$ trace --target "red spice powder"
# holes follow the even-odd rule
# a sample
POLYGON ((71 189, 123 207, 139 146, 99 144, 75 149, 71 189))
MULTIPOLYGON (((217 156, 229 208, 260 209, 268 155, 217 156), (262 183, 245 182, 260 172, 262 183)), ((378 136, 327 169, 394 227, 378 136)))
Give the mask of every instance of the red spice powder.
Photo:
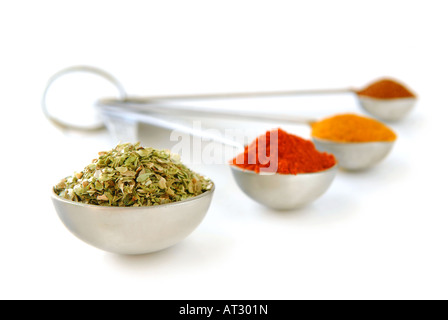
POLYGON ((267 172, 275 172, 283 174, 293 174, 319 172, 330 168, 334 166, 336 162, 335 157, 331 154, 320 152, 316 149, 312 141, 303 139, 297 136, 288 133, 280 129, 269 131, 266 134, 259 137, 250 144, 246 146, 245 151, 232 160, 232 164, 246 170, 251 170, 259 173, 260 171, 267 172))

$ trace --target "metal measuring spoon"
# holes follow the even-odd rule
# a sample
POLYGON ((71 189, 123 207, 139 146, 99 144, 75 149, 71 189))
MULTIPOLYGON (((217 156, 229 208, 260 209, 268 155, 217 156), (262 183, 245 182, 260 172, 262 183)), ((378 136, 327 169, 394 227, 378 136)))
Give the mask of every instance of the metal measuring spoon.
MULTIPOLYGON (((217 110, 189 107, 182 107, 152 103, 146 103, 145 100, 129 100, 126 102, 108 99, 99 101, 99 108, 105 113, 112 112, 117 116, 121 114, 123 116, 133 113, 136 120, 145 121, 144 117, 148 117, 148 113, 155 115, 159 114, 170 115, 176 117, 206 118, 221 119, 229 119, 245 121, 260 121, 307 125, 311 127, 313 123, 319 120, 312 118, 285 115, 271 114, 252 113, 223 110, 217 110)), ((317 149, 334 154, 338 161, 339 167, 348 170, 361 170, 369 168, 381 162, 390 152, 394 146, 394 142, 339 142, 311 137, 317 149)), ((155 120, 151 120, 153 125, 155 120)))
POLYGON ((330 187, 337 173, 337 163, 332 167, 323 171, 312 173, 300 173, 295 175, 289 174, 268 174, 258 173, 248 170, 244 170, 234 165, 231 165, 232 174, 237 184, 244 193, 252 199, 265 206, 277 210, 291 210, 300 208, 314 201, 323 195, 330 187))
POLYGON ((155 96, 144 98, 138 98, 128 97, 123 87, 119 81, 110 74, 105 71, 95 67, 87 66, 73 66, 62 70, 53 75, 49 80, 44 91, 41 102, 42 109, 46 117, 54 124, 59 127, 66 129, 72 129, 82 131, 89 131, 102 129, 105 124, 99 123, 90 127, 82 125, 75 125, 58 118, 51 114, 47 106, 47 95, 50 88, 53 83, 62 76, 74 72, 85 72, 97 75, 105 79, 114 85, 118 90, 120 97, 120 101, 125 104, 139 101, 140 104, 144 103, 148 104, 156 102, 186 100, 218 99, 241 98, 271 97, 278 96, 291 96, 328 94, 349 93, 354 93, 363 109, 368 113, 381 120, 386 121, 398 121, 404 118, 413 108, 416 102, 416 98, 405 98, 383 99, 373 98, 360 95, 357 90, 351 88, 335 89, 294 90, 286 91, 256 92, 220 93, 159 96, 155 96))
POLYGON ((399 98, 388 99, 380 98, 375 98, 364 96, 357 94, 358 99, 363 109, 368 113, 381 120, 389 122, 396 122, 401 120, 409 114, 414 107, 416 103, 417 99, 415 97, 399 98))
POLYGON ((77 237, 83 241, 99 249, 113 253, 131 255, 144 254, 159 251, 172 246, 181 241, 193 232, 205 216, 210 206, 215 188, 213 184, 210 190, 198 196, 182 201, 154 206, 142 207, 110 207, 80 203, 60 197, 52 191, 51 198, 58 215, 66 227, 77 237))
POLYGON ((384 160, 391 151, 394 145, 394 141, 374 142, 338 142, 320 139, 312 136, 312 140, 318 150, 327 152, 333 154, 339 162, 341 168, 351 171, 364 170, 372 167, 384 160))
MULTIPOLYGON (((252 171, 241 169, 233 165, 230 165, 233 176, 237 184, 246 195, 263 205, 278 210, 289 210, 301 207, 315 200, 324 194, 331 184, 337 172, 337 163, 331 168, 320 172, 292 175, 273 173, 256 173, 252 171)), ((139 113, 131 108, 123 110, 121 108, 102 106, 101 108, 105 116, 115 117, 121 115, 127 119, 163 128, 182 132, 226 145, 232 147, 239 153, 244 151, 245 146, 233 140, 228 139, 167 120, 157 117, 157 115, 145 113, 139 113)), ((224 112, 219 114, 222 117, 233 116, 224 112)), ((188 115, 193 116, 199 111, 187 112, 188 115)), ((213 113, 212 116, 217 116, 217 113, 213 113)), ((261 116, 259 120, 263 120, 261 116)))
POLYGON ((169 101, 192 100, 215 99, 253 98, 265 97, 286 96, 315 95, 350 93, 354 94, 362 108, 368 113, 378 119, 389 122, 394 122, 399 121, 406 117, 416 105, 417 97, 391 98, 375 98, 360 94, 360 90, 349 88, 343 88, 341 89, 324 89, 302 90, 255 92, 221 93, 199 94, 176 95, 168 96, 155 96, 144 98, 135 98, 129 97, 125 100, 132 103, 138 101, 141 103, 157 103, 169 101))
MULTIPOLYGON (((254 200, 268 207, 279 210, 287 210, 301 207, 315 200, 325 193, 331 184, 336 174, 338 167, 348 170, 359 170, 374 166, 387 156, 393 146, 393 142, 343 143, 313 139, 317 149, 334 154, 339 164, 332 168, 321 172, 295 175, 275 174, 258 174, 249 170, 244 170, 232 165, 231 170, 234 178, 241 190, 254 200)), ((237 148, 239 152, 244 151, 244 146, 232 140, 214 136, 168 120, 156 116, 162 114, 168 114, 176 116, 205 117, 246 120, 269 121, 281 121, 290 123, 310 125, 317 120, 308 118, 276 115, 274 118, 270 115, 259 114, 255 116, 247 113, 198 109, 167 106, 150 105, 149 108, 142 108, 147 112, 138 112, 138 108, 128 104, 125 109, 117 105, 106 105, 99 106, 104 114, 112 117, 121 116, 128 119, 151 125, 184 132, 196 136, 202 137, 237 148)))

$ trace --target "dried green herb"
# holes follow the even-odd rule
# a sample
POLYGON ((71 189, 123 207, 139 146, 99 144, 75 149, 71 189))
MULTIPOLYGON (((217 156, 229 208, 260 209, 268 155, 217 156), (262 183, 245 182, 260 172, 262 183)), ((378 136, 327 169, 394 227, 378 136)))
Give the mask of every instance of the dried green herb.
POLYGON ((54 187, 54 192, 62 197, 73 201, 103 206, 150 206, 180 201, 197 196, 211 189, 212 185, 211 181, 194 172, 181 163, 179 157, 167 151, 141 147, 139 142, 135 144, 127 143, 118 145, 109 152, 99 152, 99 158, 93 160, 84 170, 64 179, 54 187))

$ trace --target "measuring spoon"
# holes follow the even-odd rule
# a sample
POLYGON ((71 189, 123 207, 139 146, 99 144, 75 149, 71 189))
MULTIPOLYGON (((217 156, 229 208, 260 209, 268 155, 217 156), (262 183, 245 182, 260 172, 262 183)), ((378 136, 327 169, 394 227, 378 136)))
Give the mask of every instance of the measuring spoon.
MULTIPOLYGON (((336 175, 338 166, 336 163, 333 167, 323 171, 314 173, 306 173, 294 175, 274 173, 258 173, 248 170, 244 170, 234 165, 230 165, 233 176, 237 184, 244 193, 257 202, 267 207, 277 210, 290 210, 299 208, 308 204, 323 195, 330 186, 336 175)), ((147 113, 140 113, 134 110, 103 106, 101 109, 104 116, 114 118, 118 116, 123 117, 129 120, 178 131, 233 147, 239 152, 243 152, 245 146, 233 140, 228 139, 167 120, 161 118, 147 113)))
POLYGON ((249 98, 265 97, 286 96, 315 95, 349 93, 354 94, 362 107, 366 112, 383 121, 394 122, 401 120, 413 109, 417 101, 416 97, 394 98, 375 98, 360 94, 362 90, 358 90, 351 88, 345 88, 341 89, 325 89, 303 90, 277 91, 254 92, 221 93, 199 94, 173 95, 169 96, 155 96, 143 98, 129 98, 124 101, 135 102, 139 100, 142 103, 187 100, 220 99, 249 98))
MULTIPOLYGON (((228 119, 246 121, 255 121, 278 122, 313 126, 311 125, 319 120, 313 118, 273 114, 257 114, 245 112, 240 112, 224 110, 215 110, 191 107, 181 107, 170 105, 162 105, 155 103, 147 103, 146 100, 130 100, 124 101, 117 99, 105 99, 98 102, 99 111, 114 110, 117 116, 122 112, 134 112, 137 118, 147 116, 148 111, 154 114, 163 114, 178 117, 182 117, 224 119, 228 119)), ((390 152, 394 145, 394 141, 374 142, 339 142, 311 137, 317 149, 321 151, 325 151, 333 154, 338 160, 340 167, 347 170, 361 170, 369 168, 381 162, 390 152)))

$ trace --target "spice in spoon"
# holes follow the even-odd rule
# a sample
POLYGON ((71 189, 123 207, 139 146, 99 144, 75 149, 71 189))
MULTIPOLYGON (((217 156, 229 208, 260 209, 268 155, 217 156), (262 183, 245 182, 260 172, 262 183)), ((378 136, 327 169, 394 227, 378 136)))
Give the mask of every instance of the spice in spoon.
POLYGON ((395 141, 397 137, 395 133, 392 130, 382 123, 374 119, 354 114, 341 114, 327 118, 312 124, 312 136, 315 138, 337 142, 376 142, 395 141))
POLYGON ((151 206, 175 202, 197 196, 211 189, 212 185, 211 181, 192 171, 179 161, 178 157, 167 151, 141 147, 139 143, 133 144, 127 143, 118 145, 109 152, 99 152, 99 157, 81 171, 76 173, 72 176, 65 178, 53 188, 55 193, 62 197, 73 201, 102 206, 118 206, 122 207, 133 206, 151 206))
POLYGON ((402 84, 395 80, 387 78, 383 78, 369 85, 365 88, 356 92, 358 95, 373 98, 383 99, 406 98, 414 98, 417 96, 402 84))
POLYGON ((277 168, 276 173, 296 175, 302 173, 310 173, 322 171, 333 167, 336 163, 335 157, 331 154, 320 152, 316 149, 312 141, 306 140, 286 132, 281 129, 268 131, 250 144, 246 146, 245 151, 232 160, 232 164, 243 169, 254 171, 259 174, 262 169, 277 168), (278 138, 278 143, 271 144, 271 136, 274 132, 278 138), (260 155, 268 157, 270 162, 264 163, 260 159, 260 155), (275 162, 275 166, 271 166, 271 161, 275 162))

